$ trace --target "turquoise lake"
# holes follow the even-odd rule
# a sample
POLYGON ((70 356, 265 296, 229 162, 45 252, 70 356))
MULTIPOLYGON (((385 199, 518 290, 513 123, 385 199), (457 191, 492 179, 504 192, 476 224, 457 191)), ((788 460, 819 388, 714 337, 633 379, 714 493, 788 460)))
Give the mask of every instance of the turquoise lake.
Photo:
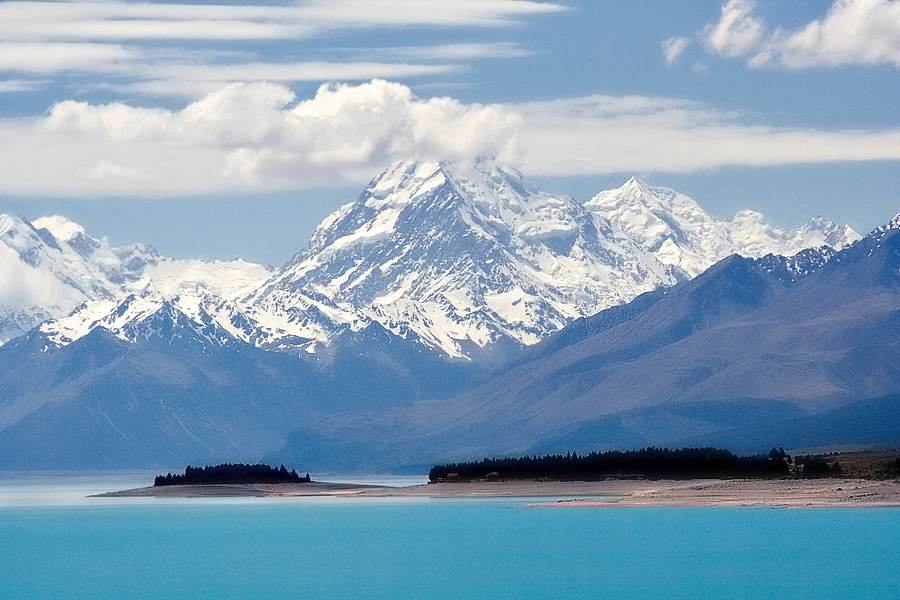
POLYGON ((720 508, 525 509, 530 500, 411 500, 339 499, 208 501, 75 502, 34 507, 8 501, 16 495, 9 493, 0 505, 0 597, 7 599, 336 599, 812 599, 897 599, 900 595, 900 509, 793 510, 720 508))

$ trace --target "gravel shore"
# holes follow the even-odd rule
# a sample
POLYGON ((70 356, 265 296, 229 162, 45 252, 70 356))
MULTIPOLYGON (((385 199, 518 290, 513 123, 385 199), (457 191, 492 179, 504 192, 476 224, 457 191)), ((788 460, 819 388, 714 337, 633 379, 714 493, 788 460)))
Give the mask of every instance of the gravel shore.
POLYGON ((405 487, 388 487, 333 483, 221 485, 149 487, 108 493, 102 497, 202 497, 255 496, 259 497, 330 496, 420 498, 484 497, 563 498, 534 505, 560 507, 588 507, 743 506, 782 507, 787 508, 900 506, 900 480, 829 479, 811 480, 782 479, 778 480, 609 480, 593 482, 557 481, 444 482, 405 487))

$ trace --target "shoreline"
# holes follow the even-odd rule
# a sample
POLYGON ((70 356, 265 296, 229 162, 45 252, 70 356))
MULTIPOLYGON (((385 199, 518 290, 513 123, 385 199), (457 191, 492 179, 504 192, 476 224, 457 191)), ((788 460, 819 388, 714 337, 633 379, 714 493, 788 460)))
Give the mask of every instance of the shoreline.
POLYGON ((365 498, 541 498, 547 501, 529 505, 530 508, 724 507, 815 508, 900 507, 900 480, 880 480, 830 478, 805 480, 784 479, 768 480, 737 479, 717 480, 608 480, 591 482, 575 481, 541 481, 527 480, 484 482, 441 482, 402 487, 316 482, 296 484, 257 484, 153 486, 94 495, 103 498, 153 497, 166 498, 240 497, 342 497, 365 498))
POLYGON ((356 495, 368 490, 378 489, 384 486, 321 482, 311 482, 307 483, 257 484, 215 484, 151 486, 126 490, 109 492, 89 496, 96 498, 123 498, 146 497, 175 498, 230 497, 312 497, 316 496, 333 497, 356 495))

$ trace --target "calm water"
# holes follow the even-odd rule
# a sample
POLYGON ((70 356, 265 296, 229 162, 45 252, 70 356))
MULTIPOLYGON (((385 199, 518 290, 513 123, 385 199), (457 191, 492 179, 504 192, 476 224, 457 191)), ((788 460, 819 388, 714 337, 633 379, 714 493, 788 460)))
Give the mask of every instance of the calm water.
POLYGON ((143 501, 133 504, 75 501, 24 507, 20 488, 7 487, 0 505, 0 594, 1 598, 130 599, 184 598, 201 599, 613 599, 897 599, 900 595, 900 509, 813 510, 733 509, 524 509, 525 500, 490 500, 435 501, 336 499, 191 502, 143 501))

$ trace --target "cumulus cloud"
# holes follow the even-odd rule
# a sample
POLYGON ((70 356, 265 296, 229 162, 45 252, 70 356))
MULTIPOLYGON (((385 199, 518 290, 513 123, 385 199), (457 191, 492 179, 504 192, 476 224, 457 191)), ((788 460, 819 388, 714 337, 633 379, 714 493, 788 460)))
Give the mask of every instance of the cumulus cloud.
POLYGON ((673 65, 682 54, 689 44, 690 42, 687 38, 681 37, 673 37, 662 42, 662 50, 668 65, 673 65))
POLYGON ((177 111, 129 106, 121 103, 97 105, 67 100, 54 105, 46 116, 36 121, 9 119, 0 122, 0 133, 9 142, 0 147, 0 163, 7 165, 0 175, 0 193, 78 195, 88 194, 173 195, 222 192, 229 190, 267 190, 364 180, 393 160, 407 157, 453 159, 487 155, 514 156, 520 116, 499 106, 467 105, 450 98, 418 99, 402 84, 376 80, 358 86, 331 84, 321 86, 315 96, 299 102, 289 88, 271 83, 231 84, 177 111))
POLYGON ((710 48, 727 57, 744 56, 758 49, 763 39, 765 32, 764 24, 753 15, 756 4, 755 0, 731 0, 721 9, 721 17, 717 24, 707 26, 703 33, 704 39, 710 48))
POLYGON ((776 64, 790 69, 853 64, 875 65, 880 64, 900 65, 900 0, 835 0, 824 18, 815 20, 795 31, 778 28, 770 31, 756 14, 756 0, 730 0, 723 8, 719 22, 708 26, 703 33, 707 46, 713 51, 727 57, 746 57, 749 65, 757 67, 769 64, 776 64))

